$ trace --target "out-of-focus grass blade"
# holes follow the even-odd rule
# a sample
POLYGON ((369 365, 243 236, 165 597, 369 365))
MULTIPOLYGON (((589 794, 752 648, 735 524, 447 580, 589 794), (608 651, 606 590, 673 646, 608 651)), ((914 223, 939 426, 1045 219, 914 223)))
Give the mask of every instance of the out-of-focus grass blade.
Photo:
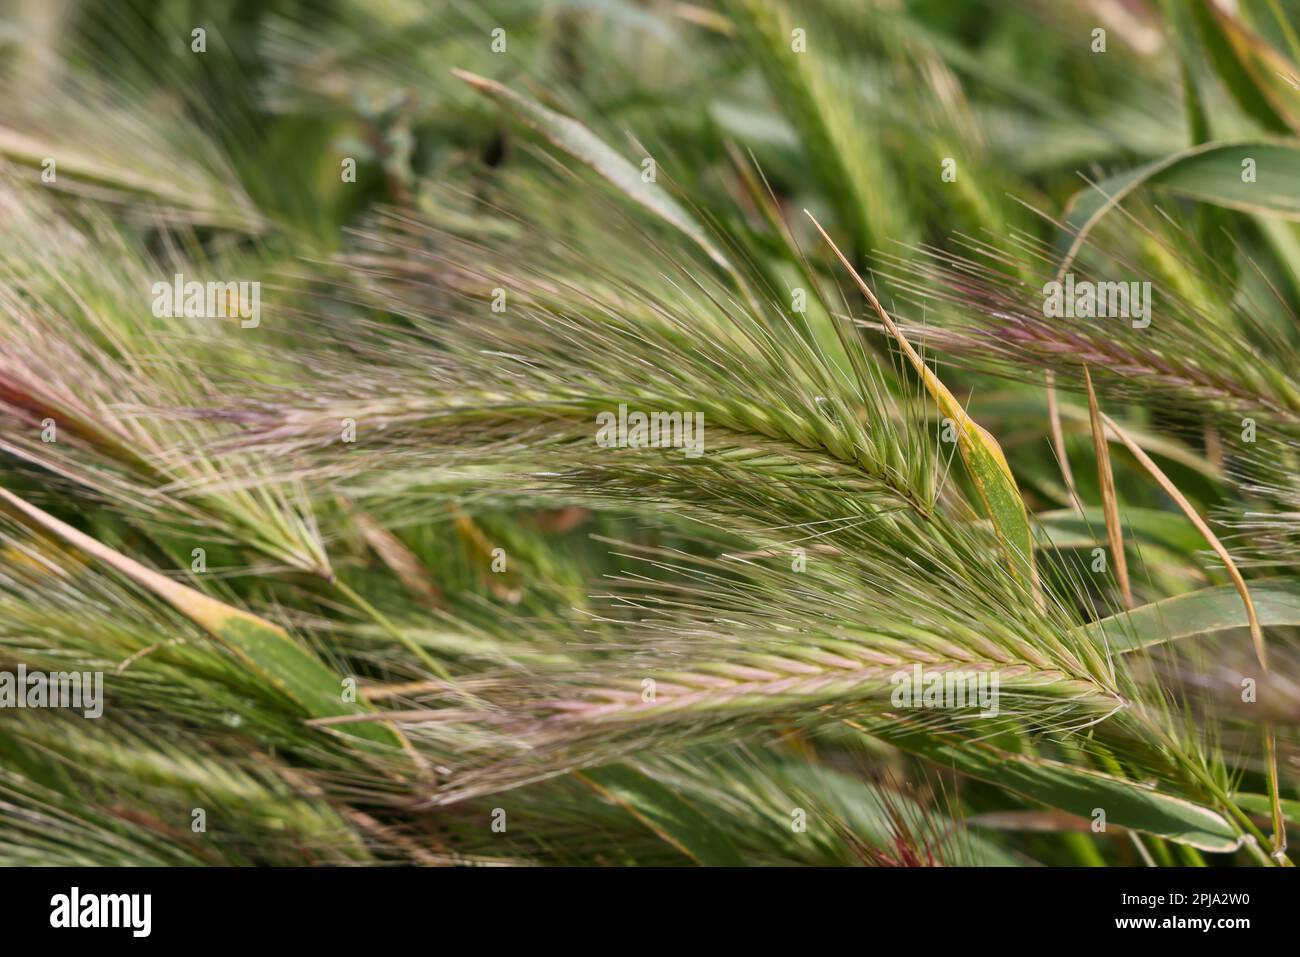
MULTIPOLYGON (((1270 796, 1265 794, 1239 793, 1232 796, 1234 802, 1246 812, 1263 816, 1270 816, 1272 812, 1272 802, 1270 796)), ((1279 801, 1284 819, 1292 825, 1300 826, 1300 801, 1283 799, 1279 801)))
POLYGON ((851 235, 855 253, 864 253, 886 241, 904 243, 913 239, 917 231, 909 203, 898 201, 902 186, 892 166, 886 145, 853 86, 831 68, 835 60, 828 50, 820 54, 799 54, 791 49, 792 28, 807 27, 807 10, 775 0, 731 0, 726 6, 737 26, 738 38, 750 53, 751 61, 760 69, 780 108, 780 113, 797 129, 800 148, 807 164, 807 174, 815 178, 832 202, 841 223, 851 235))
POLYGON ((957 399, 925 363, 887 313, 872 291, 819 223, 809 214, 809 218, 860 289, 921 379, 943 415, 951 419, 958 429, 958 448, 996 534, 1007 554, 1012 572, 1028 585, 1036 586, 1037 581, 1034 563, 1033 539, 1025 505, 1001 448, 994 437, 970 417, 957 399))
POLYGON ((1208 203, 1261 215, 1300 221, 1300 146, 1263 140, 1200 145, 1106 179, 1074 195, 1070 202, 1064 228, 1056 243, 1063 254, 1062 271, 1072 262, 1093 227, 1110 211, 1135 190, 1144 186, 1157 187, 1208 203), (1255 181, 1243 181, 1243 161, 1254 160, 1255 181))
MULTIPOLYGON (((1203 546, 1203 540, 1186 519, 1177 513, 1158 509, 1126 508, 1122 516, 1122 524, 1127 535, 1133 538, 1159 545, 1176 552, 1195 551, 1203 546)), ((1082 514, 1072 509, 1062 509, 1035 513, 1034 525, 1058 548, 1076 548, 1094 545, 1105 540, 1104 517, 1100 508, 1085 508, 1082 514)))
POLYGON ((871 729, 870 733, 941 765, 1021 794, 1025 797, 1088 819, 1098 807, 1104 809, 1107 823, 1144 832, 1209 852, 1228 853, 1239 847, 1239 837, 1227 819, 1213 809, 1182 798, 1158 792, 1131 781, 1037 757, 1003 751, 984 743, 945 735, 871 729))
MULTIPOLYGON (((1238 589, 1231 584, 1198 590, 1141 606, 1128 613, 1121 613, 1090 623, 1083 630, 1099 643, 1104 639, 1112 652, 1122 653, 1186 637, 1217 632, 1229 628, 1249 628, 1249 620, 1238 589)), ((1248 583, 1248 587, 1261 627, 1300 625, 1300 581, 1285 579, 1266 579, 1248 583)))
POLYGON ((1163 9, 1170 28, 1170 38, 1178 57, 1189 130, 1193 146, 1211 140, 1209 123, 1199 79, 1196 33, 1193 12, 1190 5, 1181 0, 1163 0, 1163 9))
POLYGON ((453 74, 473 88, 503 106, 559 149, 593 169, 621 192, 675 227, 701 247, 710 258, 729 272, 734 272, 727 259, 709 240, 700 224, 659 185, 643 181, 640 169, 617 152, 584 125, 492 80, 465 70, 453 69, 453 74))
POLYGON ((1236 18, 1209 0, 1193 0, 1191 5, 1200 35, 1218 75, 1242 110, 1271 132, 1300 131, 1300 98, 1283 78, 1295 72, 1295 66, 1236 18))
POLYGON ((1083 366, 1090 416, 1090 422, 1098 473, 1100 492, 1102 500, 1112 565, 1125 608, 1132 608, 1134 603, 1128 571, 1116 491, 1105 430, 1102 424, 1097 397, 1088 368, 1083 366))
MULTIPOLYGON (((339 677, 277 626, 257 616, 224 603, 170 579, 107 546, 32 505, 6 489, 0 488, 0 500, 40 527, 109 566, 161 598, 200 626, 253 672, 300 707, 309 718, 359 713, 368 709, 362 704, 343 701, 339 677)), ((348 726, 348 733, 379 743, 398 745, 400 741, 384 726, 367 723, 348 726)))
POLYGON ((583 772, 577 776, 599 793, 626 809, 666 842, 699 864, 707 866, 741 866, 744 862, 724 832, 686 801, 650 777, 626 766, 610 766, 583 772))
POLYGON ((1091 831, 1091 820, 1061 811, 1002 811, 977 814, 964 819, 969 827, 995 830, 1049 833, 1085 833, 1091 831))
POLYGON ((62 179, 55 181, 54 187, 78 193, 75 184, 81 184, 90 195, 111 198, 147 197, 172 209, 192 223, 253 233, 265 232, 267 224, 244 198, 214 186, 205 191, 179 187, 147 172, 125 167, 61 145, 37 139, 19 130, 0 125, 0 157, 20 165, 39 167, 47 159, 57 159, 57 172, 62 179))

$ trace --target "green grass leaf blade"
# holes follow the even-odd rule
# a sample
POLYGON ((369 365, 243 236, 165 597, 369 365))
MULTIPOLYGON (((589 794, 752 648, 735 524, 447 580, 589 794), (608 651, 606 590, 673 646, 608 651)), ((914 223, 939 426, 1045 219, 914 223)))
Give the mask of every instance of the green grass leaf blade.
MULTIPOLYGON (((1142 606, 1128 613, 1122 613, 1088 624, 1084 630, 1099 644, 1104 640, 1112 652, 1122 653, 1179 639, 1234 628, 1247 628, 1249 624, 1240 594, 1232 584, 1198 590, 1142 606)), ((1261 626, 1269 627, 1300 625, 1300 582, 1286 579, 1252 581, 1248 586, 1261 626)))
POLYGON ((955 410, 962 412, 960 417, 954 412, 944 411, 961 425, 959 447, 963 460, 1016 575, 1024 582, 1031 583, 1037 580, 1033 558, 1033 539, 1026 508, 1014 478, 999 446, 993 436, 968 417, 948 392, 955 410))
MULTIPOLYGON (((1241 808, 1249 813, 1267 817, 1272 815, 1272 800, 1268 794, 1240 793, 1232 795, 1233 801, 1241 808)), ((1279 802, 1283 816, 1287 822, 1293 825, 1300 826, 1300 801, 1296 800, 1281 799, 1279 802)))
POLYGON ((1293 66, 1270 46, 1250 31, 1237 19, 1208 0, 1196 0, 1190 5, 1202 39, 1217 73, 1241 109, 1268 130, 1281 133, 1300 128, 1296 110, 1300 102, 1282 78, 1293 66))
POLYGON ((559 149, 591 168, 624 194, 682 232, 700 246, 713 261, 730 272, 732 268, 725 256, 709 241, 699 223, 659 185, 643 181, 640 169, 612 148, 587 127, 572 118, 556 112, 492 80, 467 71, 454 69, 453 74, 481 93, 503 106, 559 149))
POLYGON ((689 803, 652 778, 627 766, 611 766, 582 772, 578 777, 606 797, 625 808, 664 840, 700 865, 711 866, 740 866, 744 861, 725 834, 712 822, 689 803))
MULTIPOLYGON (((1161 509, 1125 507, 1120 520, 1126 537, 1154 544, 1175 552, 1193 552, 1204 546, 1204 541, 1186 519, 1180 514, 1161 509)), ((1081 512, 1071 509, 1060 509, 1035 513, 1034 526, 1057 548, 1081 548, 1105 543, 1106 537, 1103 514, 1100 508, 1087 507, 1081 512)))
POLYGON ((1200 145, 1106 179, 1076 194, 1071 200, 1064 228, 1057 240, 1057 248, 1063 252, 1061 271, 1067 269, 1095 225, 1134 191, 1145 186, 1164 189, 1197 200, 1240 211, 1296 221, 1300 220, 1300 146, 1281 141, 1255 140, 1200 145), (1254 181, 1243 181, 1243 161, 1254 160, 1254 181))
POLYGON ((1212 809, 1186 799, 1155 791, 1133 782, 1091 770, 1085 770, 1043 758, 1007 752, 979 742, 937 735, 873 730, 873 734, 936 763, 999 786, 1049 806, 1090 819, 1098 807, 1106 813, 1106 824, 1144 832, 1208 852, 1229 853, 1239 846, 1239 837, 1227 819, 1212 809))

